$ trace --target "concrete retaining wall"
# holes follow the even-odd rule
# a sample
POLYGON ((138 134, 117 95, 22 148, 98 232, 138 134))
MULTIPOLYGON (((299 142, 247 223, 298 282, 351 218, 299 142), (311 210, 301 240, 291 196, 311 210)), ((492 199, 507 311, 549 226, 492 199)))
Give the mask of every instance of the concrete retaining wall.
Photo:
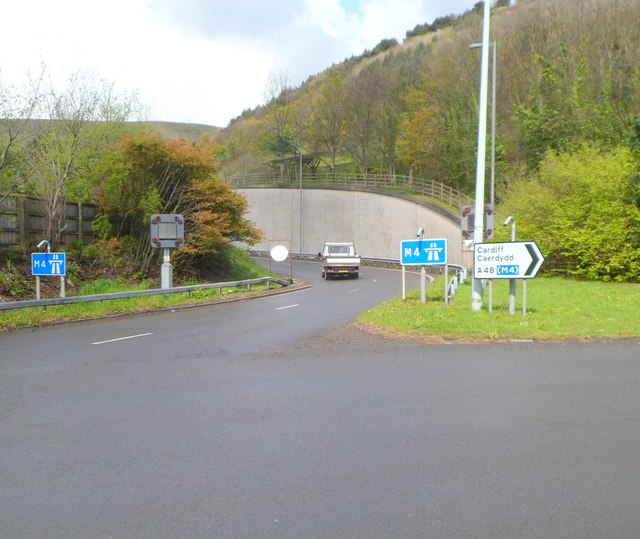
POLYGON ((237 190, 245 195, 250 205, 248 216, 265 234, 266 239, 254 248, 258 250, 267 250, 278 242, 283 242, 292 252, 309 254, 319 252, 324 241, 354 241, 361 257, 400 259, 400 241, 415 239, 417 230, 423 226, 426 238, 447 238, 449 245, 449 263, 469 266, 470 253, 463 247, 459 216, 437 205, 410 195, 348 189, 303 188, 301 193, 299 189, 276 188, 242 188, 237 190))

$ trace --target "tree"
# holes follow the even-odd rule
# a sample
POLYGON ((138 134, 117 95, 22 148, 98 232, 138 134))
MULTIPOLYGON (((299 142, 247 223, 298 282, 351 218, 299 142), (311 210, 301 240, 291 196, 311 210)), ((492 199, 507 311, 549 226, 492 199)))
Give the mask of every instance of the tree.
POLYGON ((343 148, 345 117, 345 100, 346 92, 344 80, 341 76, 333 75, 321 88, 318 96, 310 107, 310 114, 311 118, 307 135, 310 146, 315 154, 319 155, 329 166, 332 172, 335 170, 336 162, 339 154, 343 148))
POLYGON ((225 245, 232 242, 241 242, 253 245, 262 238, 262 234, 255 225, 244 217, 248 207, 247 201, 244 196, 234 191, 229 184, 215 177, 209 176, 200 178, 195 178, 191 181, 184 211, 187 224, 185 232, 185 246, 178 254, 178 259, 187 260, 193 268, 198 268, 202 270, 208 257, 217 253, 225 245))
POLYGON ((360 171, 366 174, 374 162, 374 132, 380 117, 379 113, 381 102, 383 80, 379 62, 374 62, 364 68, 350 83, 348 95, 346 101, 346 129, 345 146, 360 171))
MULTIPOLYGON (((516 112, 522 139, 529 165, 535 167, 549 149, 560 152, 570 150, 585 142, 594 142, 601 145, 615 146, 621 142, 631 127, 634 119, 634 87, 638 85, 638 76, 633 69, 619 69, 627 76, 622 80, 615 80, 612 74, 602 75, 596 83, 593 78, 586 52, 581 48, 570 50, 563 45, 560 58, 555 61, 540 55, 535 59, 540 68, 539 77, 534 77, 528 105, 517 105, 516 112)), ((615 61, 626 64, 628 60, 621 50, 615 61)))
POLYGON ((295 129, 294 106, 295 97, 293 88, 286 73, 272 74, 266 82, 264 93, 265 103, 265 118, 268 125, 263 140, 263 148, 277 157, 273 162, 287 167, 287 173, 292 172, 288 169, 296 156, 296 144, 300 131, 295 129))
POLYGON ((47 119, 34 123, 34 136, 25 151, 24 159, 35 193, 43 197, 43 210, 46 227, 45 239, 56 249, 61 243, 64 232, 64 203, 69 185, 73 180, 82 181, 83 163, 89 163, 91 150, 99 149, 109 142, 109 129, 112 123, 123 122, 133 113, 135 99, 128 96, 115 95, 113 86, 102 81, 96 81, 89 75, 78 72, 69 77, 66 88, 59 90, 50 85, 45 93, 42 104, 42 114, 47 119))
POLYGON ((463 85, 458 82, 470 76, 463 72, 464 66, 452 67, 439 62, 432 62, 428 70, 424 71, 421 85, 409 91, 406 100, 407 111, 401 125, 401 132, 398 142, 400 157, 408 166, 441 182, 464 191, 469 191, 474 181, 476 158, 477 122, 477 98, 470 94, 469 88, 475 89, 475 85, 463 85))
POLYGON ((429 24, 425 22, 426 23, 416 25, 413 29, 406 32, 405 35, 407 39, 413 37, 414 37, 432 32, 434 32, 436 29, 429 24))
POLYGON ((149 133, 141 136, 125 136, 118 150, 109 158, 113 161, 104 169, 112 172, 102 178, 103 187, 100 202, 114 224, 116 236, 129 238, 127 245, 128 253, 143 273, 147 271, 158 251, 151 248, 148 236, 149 218, 153 213, 182 214, 185 218, 185 245, 177 254, 184 264, 196 270, 207 257, 229 242, 241 241, 252 245, 262 237, 254 225, 244 218, 247 207, 246 200, 227 183, 217 177, 218 164, 216 158, 218 149, 215 145, 195 144, 183 139, 165 141, 157 134, 149 133))
POLYGON ((29 179, 24 168, 24 162, 21 158, 21 148, 29 134, 29 126, 33 116, 42 98, 41 92, 42 80, 44 73, 44 68, 37 79, 31 80, 29 84, 20 90, 9 86, 0 79, 0 180, 4 179, 4 185, 0 184, 0 203, 12 192, 16 190, 29 179))

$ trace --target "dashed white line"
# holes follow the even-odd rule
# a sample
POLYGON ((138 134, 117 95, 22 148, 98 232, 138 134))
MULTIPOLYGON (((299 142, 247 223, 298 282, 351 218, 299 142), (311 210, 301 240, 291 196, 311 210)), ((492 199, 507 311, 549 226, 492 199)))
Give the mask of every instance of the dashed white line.
POLYGON ((275 310, 282 310, 297 307, 300 305, 298 304, 292 304, 285 306, 276 308, 275 310))
POLYGON ((91 344, 96 345, 97 345, 115 342, 142 337, 151 335, 154 333, 142 333, 144 334, 140 334, 128 336, 117 338, 101 341, 94 342, 91 344))

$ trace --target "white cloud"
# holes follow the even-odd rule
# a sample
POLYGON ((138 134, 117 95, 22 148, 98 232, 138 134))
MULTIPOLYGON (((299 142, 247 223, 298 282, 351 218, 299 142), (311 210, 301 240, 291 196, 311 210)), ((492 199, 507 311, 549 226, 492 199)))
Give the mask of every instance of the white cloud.
POLYGON ((287 72, 294 81, 300 81, 350 56, 371 48, 384 38, 402 39, 406 30, 445 14, 460 13, 474 6, 475 0, 279 0, 272 2, 253 0, 112 0, 105 3, 80 0, 22 0, 3 7, 3 19, 8 22, 0 33, 0 76, 4 83, 19 83, 28 71, 37 72, 43 63, 57 81, 77 70, 90 70, 125 91, 137 90, 150 109, 150 119, 223 125, 246 109, 260 105, 266 80, 271 72, 287 72))

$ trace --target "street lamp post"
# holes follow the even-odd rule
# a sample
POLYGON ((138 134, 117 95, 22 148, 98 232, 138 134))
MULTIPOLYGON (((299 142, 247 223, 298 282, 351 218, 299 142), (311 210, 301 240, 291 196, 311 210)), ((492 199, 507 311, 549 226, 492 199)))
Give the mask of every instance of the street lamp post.
MULTIPOLYGON (((483 242, 484 222, 484 215, 486 152, 487 95, 489 48, 490 18, 490 9, 489 2, 484 1, 482 55, 480 85, 478 133, 478 139, 475 194, 474 245, 483 242)), ((481 279, 474 278, 473 283, 471 307, 474 312, 480 311, 482 307, 483 283, 481 279)))
POLYGON ((303 162, 302 155, 302 151, 301 147, 298 148, 299 154, 299 184, 300 198, 299 202, 300 206, 300 240, 299 244, 300 254, 304 253, 303 252, 303 235, 304 231, 303 226, 303 201, 302 178, 302 166, 303 162))
MULTIPOLYGON (((490 184, 490 203, 495 204, 495 142, 496 120, 496 49, 497 45, 496 41, 491 42, 492 52, 492 77, 491 90, 492 94, 491 101, 491 159, 490 184)), ((477 43, 469 45, 469 49, 482 48, 482 43, 477 43)))

